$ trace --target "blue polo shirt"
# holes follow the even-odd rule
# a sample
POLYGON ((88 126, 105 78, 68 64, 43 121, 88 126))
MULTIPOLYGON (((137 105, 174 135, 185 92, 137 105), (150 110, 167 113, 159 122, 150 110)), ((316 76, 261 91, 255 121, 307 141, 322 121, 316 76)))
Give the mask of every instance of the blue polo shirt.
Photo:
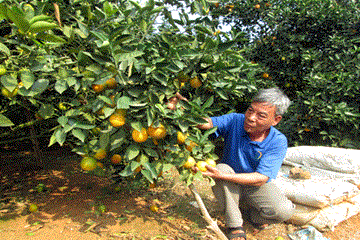
POLYGON ((273 127, 270 128, 269 135, 261 142, 252 141, 244 129, 245 114, 233 113, 225 115, 211 118, 214 126, 218 128, 215 133, 216 137, 222 136, 224 140, 223 158, 221 162, 227 164, 233 168, 236 173, 248 173, 257 172, 269 177, 268 182, 275 179, 285 156, 287 149, 287 139, 282 133, 273 127))

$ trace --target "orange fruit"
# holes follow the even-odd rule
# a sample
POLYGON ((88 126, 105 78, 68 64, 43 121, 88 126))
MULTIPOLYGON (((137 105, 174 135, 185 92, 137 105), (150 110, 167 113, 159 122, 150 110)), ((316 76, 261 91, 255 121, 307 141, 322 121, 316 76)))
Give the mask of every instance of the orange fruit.
POLYGON ((113 114, 109 117, 109 121, 112 126, 115 127, 120 127, 124 125, 126 121, 125 116, 120 115, 120 114, 115 113, 113 114))
POLYGON ((183 133, 179 131, 177 133, 177 140, 178 144, 183 145, 181 144, 185 144, 185 141, 188 135, 188 134, 183 133))
POLYGON ((101 84, 94 84, 93 83, 92 88, 96 93, 102 92, 105 88, 105 86, 101 84))
POLYGON ((29 211, 32 212, 37 212, 38 210, 38 206, 35 204, 30 204, 29 207, 29 211))
POLYGON ((208 159, 205 161, 209 166, 216 167, 216 161, 212 159, 208 159))
POLYGON ((206 172, 207 170, 206 165, 208 164, 204 161, 199 161, 198 163, 197 161, 196 167, 202 172, 206 172))
POLYGON ((7 70, 3 65, 0 65, 0 76, 6 74, 7 70))
POLYGON ((160 123, 159 127, 153 127, 152 125, 148 128, 147 132, 149 136, 155 139, 161 139, 165 137, 166 135, 166 128, 161 124, 160 123))
POLYGON ((159 211, 159 209, 157 205, 156 204, 152 204, 150 207, 150 210, 155 213, 159 211))
POLYGON ((195 142, 191 141, 190 142, 190 143, 184 147, 189 151, 192 152, 193 147, 198 146, 195 142))
POLYGON ((11 93, 7 88, 3 87, 1 90, 1 91, 3 95, 4 96, 6 97, 11 98, 17 95, 18 93, 18 88, 15 88, 11 93))
POLYGON ((107 154, 105 149, 98 149, 95 154, 94 157, 95 159, 100 160, 104 159, 105 158, 107 154))
POLYGON ((111 161, 113 164, 117 164, 121 163, 122 158, 121 155, 117 154, 115 154, 111 157, 111 161))
POLYGON ((218 30, 214 32, 213 33, 214 37, 215 36, 221 33, 221 32, 222 31, 218 30))
POLYGON ((63 111, 67 110, 67 106, 62 102, 61 101, 58 105, 58 108, 63 111))
POLYGON ((262 77, 263 75, 263 78, 268 78, 269 76, 269 74, 267 73, 263 73, 262 77))
POLYGON ((254 9, 259 9, 261 7, 260 4, 256 4, 254 7, 256 8, 254 9))
POLYGON ((194 88, 197 88, 201 86, 202 84, 201 80, 196 76, 190 80, 190 86, 194 88))
POLYGON ((142 167, 140 166, 135 169, 135 173, 137 173, 141 171, 142 167))
POLYGON ((137 130, 135 128, 132 132, 132 137, 135 142, 141 143, 146 141, 148 137, 148 134, 146 129, 144 128, 142 128, 140 132, 137 130))
POLYGON ((117 85, 117 83, 114 77, 110 78, 105 82, 106 87, 110 89, 115 89, 117 85))
POLYGON ((184 164, 183 167, 187 168, 188 169, 194 167, 196 163, 195 159, 193 157, 189 156, 187 160, 184 164))
POLYGON ((97 160, 95 158, 91 157, 84 157, 81 161, 80 165, 81 167, 84 171, 91 171, 95 169, 96 169, 97 165, 97 160))

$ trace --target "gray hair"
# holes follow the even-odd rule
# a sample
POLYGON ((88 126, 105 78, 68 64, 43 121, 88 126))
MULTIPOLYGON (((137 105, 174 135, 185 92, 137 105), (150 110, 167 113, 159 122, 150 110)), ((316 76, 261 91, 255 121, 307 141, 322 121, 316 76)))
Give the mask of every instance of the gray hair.
POLYGON ((283 115, 287 110, 291 103, 290 99, 278 88, 271 88, 267 89, 263 89, 258 92, 254 97, 251 102, 265 102, 275 106, 276 108, 276 115, 283 115))

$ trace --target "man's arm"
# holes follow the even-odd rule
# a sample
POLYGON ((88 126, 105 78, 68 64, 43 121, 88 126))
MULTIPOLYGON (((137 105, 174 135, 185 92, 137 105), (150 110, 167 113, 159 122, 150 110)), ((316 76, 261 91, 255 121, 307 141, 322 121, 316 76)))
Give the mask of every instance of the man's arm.
POLYGON ((204 175, 215 178, 232 182, 245 185, 258 186, 260 186, 264 184, 268 181, 269 177, 257 172, 249 173, 224 173, 219 171, 215 168, 207 165, 207 170, 209 171, 203 172, 203 176, 204 175))

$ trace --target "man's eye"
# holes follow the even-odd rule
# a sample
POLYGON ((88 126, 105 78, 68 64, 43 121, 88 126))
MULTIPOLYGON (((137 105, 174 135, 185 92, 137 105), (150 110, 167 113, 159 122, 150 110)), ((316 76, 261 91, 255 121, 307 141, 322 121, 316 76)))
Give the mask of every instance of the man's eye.
POLYGON ((266 115, 259 115, 259 118, 264 119, 266 118, 266 115))

